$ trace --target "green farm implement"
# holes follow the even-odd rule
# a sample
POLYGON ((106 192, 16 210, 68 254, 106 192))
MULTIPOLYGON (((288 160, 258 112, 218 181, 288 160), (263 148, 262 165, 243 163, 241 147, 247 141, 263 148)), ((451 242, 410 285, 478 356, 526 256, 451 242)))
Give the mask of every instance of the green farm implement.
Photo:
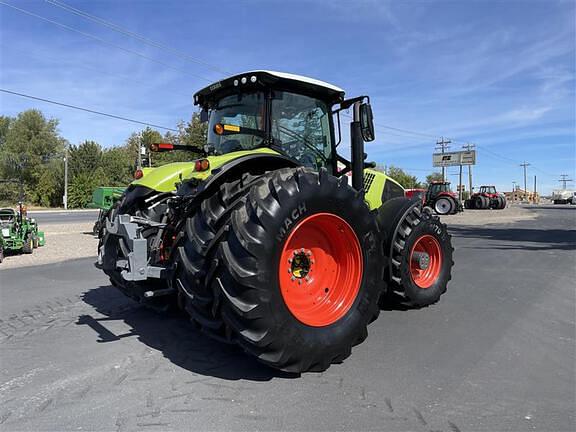
POLYGON ((404 198, 404 188, 365 160, 364 143, 375 139, 372 112, 367 95, 346 99, 344 90, 324 82, 287 73, 256 71, 225 78, 195 93, 193 102, 201 108, 201 119, 209 124, 204 150, 166 143, 152 144, 151 151, 191 150, 199 154, 189 162, 169 164, 153 169, 131 184, 107 214, 100 238, 97 264, 109 277, 113 285, 133 299, 160 310, 184 309, 198 328, 218 340, 234 343, 266 365, 290 372, 321 371, 349 357, 354 346, 366 340, 368 324, 377 318, 381 307, 391 300, 418 309, 435 303, 446 290, 453 264, 451 238, 444 223, 419 201, 404 198), (350 110, 350 158, 336 152, 342 139, 341 112, 350 110))
POLYGON ((121 197, 125 190, 125 188, 113 187, 99 187, 94 190, 90 207, 100 209, 98 218, 93 227, 93 233, 95 236, 99 236, 105 223, 106 218, 111 208, 121 197))

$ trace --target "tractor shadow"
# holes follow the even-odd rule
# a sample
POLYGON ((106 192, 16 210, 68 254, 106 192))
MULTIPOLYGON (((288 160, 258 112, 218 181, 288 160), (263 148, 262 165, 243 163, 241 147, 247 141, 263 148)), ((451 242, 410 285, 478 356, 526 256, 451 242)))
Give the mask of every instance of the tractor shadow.
POLYGON ((175 312, 163 314, 151 310, 127 298, 115 288, 111 286, 101 286, 85 293, 82 298, 85 303, 91 306, 97 311, 99 316, 80 315, 76 324, 89 326, 98 336, 97 343, 114 343, 126 338, 136 337, 139 341, 151 348, 159 351, 172 363, 191 372, 206 376, 210 376, 227 380, 238 380, 267 381, 277 378, 298 378, 299 374, 291 374, 273 369, 262 364, 243 352, 239 347, 213 340, 196 329, 183 312, 175 312), (130 327, 130 331, 117 335, 106 326, 109 321, 121 321, 130 327))
MULTIPOLYGON (((576 230, 568 229, 543 229, 521 228, 489 228, 456 226, 452 226, 449 231, 457 237, 466 238, 476 238, 489 240, 499 242, 505 242, 505 244, 491 245, 483 248, 489 249, 510 250, 542 251, 551 250, 576 250, 576 230)), ((473 247, 480 250, 483 247, 473 247)))

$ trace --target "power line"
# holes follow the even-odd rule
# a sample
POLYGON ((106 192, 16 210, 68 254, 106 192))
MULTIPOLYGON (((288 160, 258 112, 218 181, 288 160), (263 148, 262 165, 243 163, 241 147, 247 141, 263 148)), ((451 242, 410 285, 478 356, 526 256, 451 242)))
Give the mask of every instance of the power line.
POLYGON ((175 132, 179 130, 172 128, 154 124, 149 122, 141 121, 125 117, 85 108, 74 105, 64 103, 25 94, 5 89, 0 88, 0 91, 6 93, 23 97, 48 103, 91 113, 121 120, 143 125, 175 132))
MULTIPOLYGON (((149 82, 141 81, 124 75, 112 73, 107 71, 102 70, 83 65, 84 64, 77 64, 73 67, 94 72, 108 77, 112 77, 121 80, 127 81, 138 84, 142 86, 149 87, 154 87, 154 85, 149 82)), ((46 60, 55 62, 59 62, 61 66, 62 59, 50 56, 40 55, 36 53, 31 53, 30 51, 26 52, 19 52, 18 55, 30 58, 44 61, 46 60)), ((181 93, 177 92, 169 92, 172 94, 182 96, 187 98, 191 98, 190 94, 181 93)), ((8 46, 0 42, 0 49, 2 46, 6 47, 8 46)))
POLYGON ((231 75, 232 73, 222 69, 215 65, 206 62, 165 44, 148 38, 142 35, 132 31, 106 20, 71 6, 63 2, 55 0, 45 0, 47 3, 65 10, 69 12, 104 26, 116 32, 136 39, 148 45, 171 52, 174 55, 180 58, 203 66, 209 69, 219 73, 231 75))
MULTIPOLYGON (((230 73, 216 66, 193 57, 183 52, 164 44, 145 37, 137 33, 133 32, 113 23, 56 0, 45 0, 50 4, 68 11, 72 13, 98 23, 120 33, 137 39, 149 45, 169 51, 178 56, 185 59, 205 66, 213 70, 223 73, 230 73)), ((152 58, 141 53, 112 43, 92 34, 84 32, 61 23, 33 13, 0 0, 0 4, 11 8, 25 14, 89 38, 98 42, 162 65, 173 70, 184 73, 209 82, 214 80, 198 75, 189 73, 189 72, 172 66, 159 60, 152 58)), ((375 123, 375 126, 385 129, 412 135, 435 139, 439 136, 375 123)), ((519 162, 512 159, 489 150, 485 147, 477 145, 481 148, 497 157, 515 164, 519 162)), ((448 138, 446 142, 443 136, 441 141, 445 143, 454 142, 464 142, 453 138, 448 138)), ((534 166, 533 168, 547 175, 552 175, 534 166)), ((85 109, 85 111, 106 115, 105 113, 100 113, 85 109)), ((109 115, 111 117, 125 119, 118 116, 109 115)), ((147 124, 145 123, 136 121, 136 123, 147 124)), ((175 129, 160 127, 169 130, 175 129)), ((60 104, 62 105, 72 107, 65 104, 60 104)), ((51 101, 44 100, 46 103, 51 101)), ((347 114, 342 115, 349 117, 347 114)))
POLYGON ((79 30, 61 23, 23 9, 7 3, 0 1, 1 4, 25 14, 67 30, 81 35, 105 45, 112 47, 161 65, 165 67, 212 83, 213 80, 196 74, 190 73, 188 71, 174 67, 160 60, 155 59, 139 52, 121 46, 107 41, 97 36, 79 30))

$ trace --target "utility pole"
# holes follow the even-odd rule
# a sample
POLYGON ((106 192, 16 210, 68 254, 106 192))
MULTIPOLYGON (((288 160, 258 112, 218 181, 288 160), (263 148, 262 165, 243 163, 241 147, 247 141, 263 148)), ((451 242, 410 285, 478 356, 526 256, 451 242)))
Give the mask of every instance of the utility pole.
POLYGON ((534 186, 533 195, 533 199, 534 205, 536 202, 537 184, 537 177, 535 174, 534 179, 534 186))
POLYGON ((512 189, 512 200, 514 203, 515 199, 515 194, 516 186, 517 182, 516 181, 512 181, 513 188, 512 189))
MULTIPOLYGON (((472 194, 472 187, 473 189, 472 182, 472 165, 468 165, 469 186, 469 191, 471 197, 472 194)), ((475 144, 472 144, 468 143, 465 145, 461 147, 467 151, 470 151, 475 150, 475 144)))
POLYGON ((524 199, 526 199, 527 193, 527 179, 526 168, 531 165, 525 161, 524 163, 519 165, 524 168, 524 199))
MULTIPOLYGON (((445 140, 444 137, 441 137, 441 140, 436 142, 436 145, 435 150, 441 150, 441 153, 444 154, 446 149, 448 149, 451 142, 451 140, 445 140)), ((445 167, 443 165, 442 170, 442 176, 443 182, 446 181, 445 171, 445 167)))
POLYGON ((66 143, 65 147, 64 166, 64 195, 63 199, 64 209, 67 210, 68 206, 68 146, 66 143))
POLYGON ((459 182, 458 186, 459 198, 459 202, 462 202, 462 192, 463 194, 462 187, 462 170, 463 168, 461 164, 459 167, 459 182))
POLYGON ((573 181, 572 179, 568 179, 568 175, 564 174, 560 175, 561 179, 559 180, 558 181, 562 183, 562 189, 565 190, 568 182, 572 182, 573 181))

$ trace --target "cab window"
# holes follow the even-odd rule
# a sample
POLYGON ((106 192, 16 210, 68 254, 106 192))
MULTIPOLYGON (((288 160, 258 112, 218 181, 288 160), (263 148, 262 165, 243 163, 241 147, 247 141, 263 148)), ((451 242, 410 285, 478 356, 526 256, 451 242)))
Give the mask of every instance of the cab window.
POLYGON ((306 96, 287 92, 275 91, 272 96, 271 109, 271 133, 274 145, 280 149, 289 156, 299 161, 302 165, 316 169, 328 166, 331 160, 332 146, 332 141, 330 125, 331 115, 329 107, 322 101, 306 96))

